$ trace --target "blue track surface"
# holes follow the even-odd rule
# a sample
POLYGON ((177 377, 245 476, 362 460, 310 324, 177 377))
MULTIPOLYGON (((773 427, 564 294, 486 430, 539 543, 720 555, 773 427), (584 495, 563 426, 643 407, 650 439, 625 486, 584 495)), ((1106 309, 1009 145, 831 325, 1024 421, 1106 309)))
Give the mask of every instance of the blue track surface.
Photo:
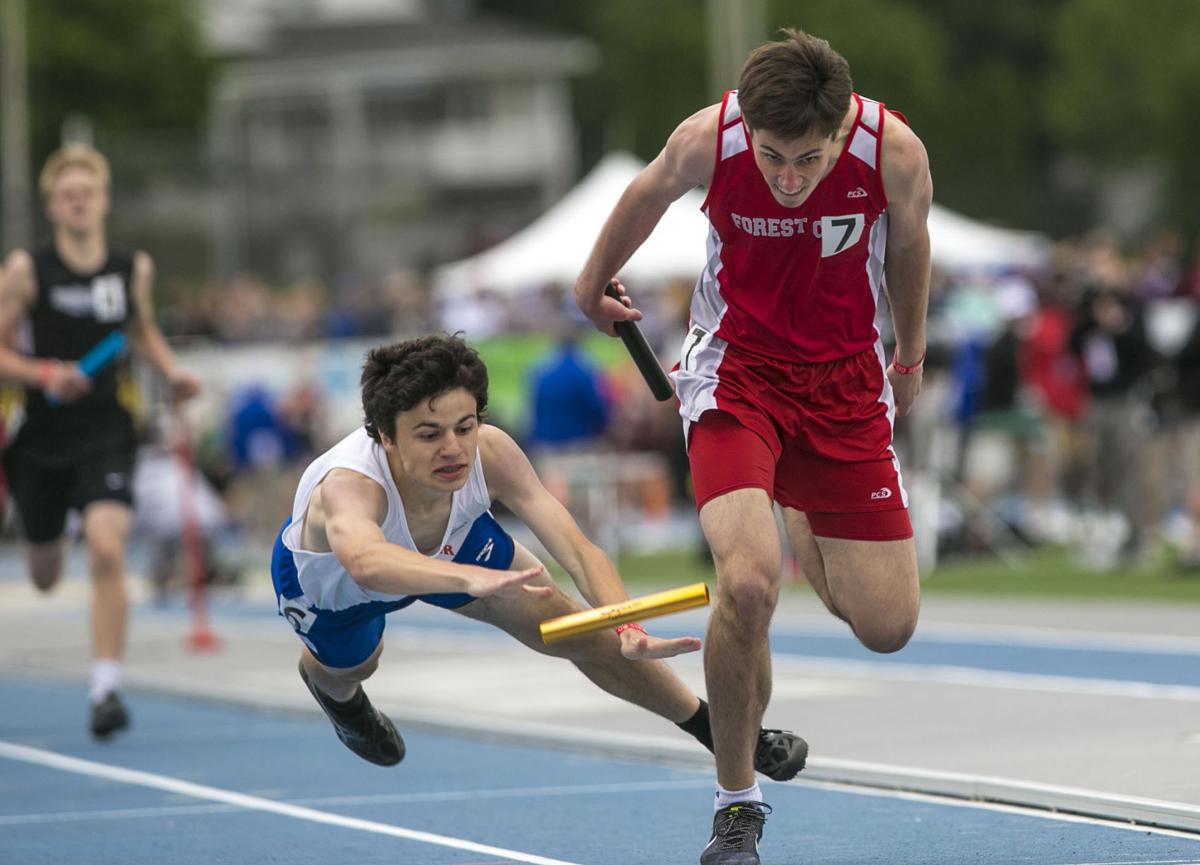
MULTIPOLYGON (((136 693, 129 695, 135 728, 113 743, 94 744, 84 733, 84 692, 77 686, 0 677, 0 863, 7 865, 214 863, 457 865, 530 861, 539 856, 581 865, 670 865, 695 862, 709 832, 712 776, 649 764, 421 734, 408 734, 409 756, 400 767, 380 770, 346 752, 323 719, 136 693), (384 834, 392 826, 511 850, 526 857, 496 855, 384 834), (207 785, 200 796, 145 786, 147 779, 207 785), (311 809, 291 816, 256 809, 253 803, 289 803, 311 809), (114 779, 108 766, 153 773, 132 783, 114 779), (90 762, 62 769, 44 765, 54 753, 90 762), (322 825, 313 815, 356 818, 368 824, 322 825), (253 797, 235 805, 213 800, 231 792, 253 797), (38 750, 17 753, 14 744, 38 750)), ((763 843, 763 865, 1078 865, 1082 863, 1184 865, 1200 862, 1200 840, 794 783, 763 787, 775 810, 763 843)))
MULTIPOLYGON (((776 622, 771 629, 772 658, 820 659, 859 662, 886 667, 947 667, 963 670, 1048 677, 1063 677, 1098 682, 1115 682, 1200 688, 1200 641, 1184 641, 1123 645, 1120 641, 1063 633, 1052 641, 1036 635, 1011 634, 1000 640, 982 633, 979 637, 916 634, 901 654, 881 655, 866 650, 847 629, 791 627, 776 622)), ((492 636, 499 642, 509 641, 505 635, 458 616, 415 607, 388 616, 387 627, 469 631, 476 637, 492 636)), ((680 617, 654 622, 653 633, 662 637, 704 636, 702 621, 691 627, 678 624, 680 617)), ((223 615, 269 620, 278 618, 274 609, 248 605, 220 610, 223 615)), ((177 609, 139 611, 139 615, 177 615, 177 609)))

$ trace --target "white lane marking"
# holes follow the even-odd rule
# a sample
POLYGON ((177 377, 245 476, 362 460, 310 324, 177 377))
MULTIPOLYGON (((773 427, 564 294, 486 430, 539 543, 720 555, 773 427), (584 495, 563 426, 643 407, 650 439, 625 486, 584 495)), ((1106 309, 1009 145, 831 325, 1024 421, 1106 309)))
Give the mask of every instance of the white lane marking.
POLYGON ((263 811, 303 820, 383 835, 538 865, 579 865, 560 860, 397 826, 338 815, 164 776, 80 759, 0 740, 0 757, 122 783, 162 790, 173 793, 223 803, 245 809, 263 811))
MULTIPOLYGON (((921 622, 912 642, 960 643, 966 645, 994 645, 1037 648, 1171 654, 1200 654, 1200 638, 1178 635, 1145 634, 1110 631, 1084 631, 1012 624, 963 624, 947 622, 921 622)), ((826 616, 783 616, 774 618, 772 633, 787 636, 838 636, 853 640, 844 625, 826 616)))
POLYGON ((1114 862, 1069 863, 1061 863, 1061 865, 1200 865, 1196 860, 1190 859, 1186 860, 1134 860, 1114 862))
MULTIPOLYGON (((801 778, 799 782, 768 782, 771 789, 794 789, 810 787, 873 797, 898 799, 923 803, 1006 813, 1061 822, 1076 823, 1136 832, 1140 834, 1152 834, 1197 841, 1197 835, 1191 832, 1130 823, 1126 821, 1081 815, 1049 810, 1035 806, 1025 806, 993 802, 966 800, 950 796, 864 787, 851 782, 812 781, 801 778)), ((1151 861, 1130 863, 1075 863, 1075 865, 1157 865, 1151 861)), ((1159 865, 1200 865, 1189 860, 1163 860, 1159 865)))
MULTIPOLYGON (((961 624, 945 622, 921 622, 912 643, 930 642, 976 646, 996 646, 1177 655, 1200 655, 1200 638, 1177 635, 1140 634, 1127 632, 1070 630, 1011 624, 961 624)), ((772 625, 772 637, 839 637, 850 643, 856 642, 845 625, 827 616, 776 616, 772 625)), ((470 632, 465 625, 456 627, 435 619, 414 623, 415 612, 396 631, 453 641, 470 632)), ((684 613, 674 618, 681 630, 702 625, 701 617, 684 613)), ((471 635, 483 641, 503 642, 506 638, 501 632, 480 632, 471 635)))
POLYGON ((775 651, 771 659, 776 669, 800 674, 843 675, 882 680, 960 685, 1083 695, 1191 702, 1200 702, 1200 687, 1185 685, 1168 685, 1126 680, 1059 676, 987 670, 953 665, 931 665, 821 658, 775 651))
POLYGON ((571 786, 567 785, 526 788, 507 788, 455 791, 435 791, 419 793, 384 794, 312 798, 293 800, 297 803, 312 805, 366 805, 423 802, 476 800, 498 798, 549 797, 569 795, 622 794, 637 792, 651 792, 711 788, 714 782, 711 778, 699 779, 602 784, 571 786))
MULTIPOLYGON (((486 790, 432 790, 420 793, 383 793, 367 796, 321 796, 304 799, 288 799, 286 805, 397 805, 418 802, 458 802, 482 799, 510 799, 526 797, 579 796, 657 792, 675 790, 709 789, 713 786, 712 778, 684 781, 639 781, 617 784, 582 784, 575 786, 490 788, 486 790)), ((183 816, 189 814, 226 814, 237 809, 233 805, 165 805, 155 808, 111 808, 89 811, 50 811, 39 814, 11 814, 0 816, 0 826, 17 826, 46 823, 76 823, 88 820, 135 820, 148 817, 183 816)))
POLYGON ((223 804, 210 805, 186 805, 143 808, 113 809, 19 814, 0 816, 0 826, 6 826, 110 820, 150 818, 196 814, 230 813, 239 809, 232 806, 223 804))

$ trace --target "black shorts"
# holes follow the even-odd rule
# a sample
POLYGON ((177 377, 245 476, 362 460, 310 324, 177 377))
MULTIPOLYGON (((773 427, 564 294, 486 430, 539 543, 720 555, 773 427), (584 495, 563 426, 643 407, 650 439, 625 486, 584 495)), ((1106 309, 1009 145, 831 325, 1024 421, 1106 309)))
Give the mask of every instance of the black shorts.
POLYGON ((80 511, 95 501, 117 501, 133 507, 132 489, 135 453, 132 448, 124 446, 91 452, 73 459, 48 461, 27 453, 20 446, 9 449, 3 457, 11 494, 24 529, 25 538, 32 543, 44 543, 55 540, 63 533, 67 512, 73 508, 80 511))

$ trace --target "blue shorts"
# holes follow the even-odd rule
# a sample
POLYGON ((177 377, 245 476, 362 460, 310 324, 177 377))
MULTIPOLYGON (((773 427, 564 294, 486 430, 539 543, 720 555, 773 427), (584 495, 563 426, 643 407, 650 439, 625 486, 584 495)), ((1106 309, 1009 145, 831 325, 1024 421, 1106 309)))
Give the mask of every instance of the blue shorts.
MULTIPOLYGON (((457 609, 474 600, 474 596, 464 593, 438 593, 408 596, 397 601, 371 601, 333 612, 310 606, 304 600, 293 555, 283 542, 283 531, 291 522, 290 517, 283 525, 273 547, 271 563, 271 573, 279 606, 279 614, 288 620, 297 634, 324 666, 335 668, 349 668, 361 664, 370 657, 382 638, 387 613, 406 607, 418 600, 447 609, 457 609)), ((509 569, 515 554, 514 541, 489 513, 484 513, 474 523, 453 561, 501 570, 509 569), (482 554, 490 544, 492 554, 483 559, 482 554)))

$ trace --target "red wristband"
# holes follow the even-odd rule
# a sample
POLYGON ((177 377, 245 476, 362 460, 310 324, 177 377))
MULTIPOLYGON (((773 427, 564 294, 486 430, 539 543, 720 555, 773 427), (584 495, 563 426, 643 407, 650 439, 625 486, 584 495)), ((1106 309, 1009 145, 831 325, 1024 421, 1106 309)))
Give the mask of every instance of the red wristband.
POLYGON ((634 622, 617 625, 615 629, 618 636, 619 636, 626 630, 633 629, 645 634, 646 632, 644 628, 640 623, 634 622))
POLYGON ((37 381, 39 386, 42 390, 46 390, 54 373, 55 366, 53 362, 46 359, 41 359, 38 364, 37 381))
POLYGON ((892 367, 898 373, 904 375, 910 375, 921 369, 927 352, 923 351, 920 358, 913 365, 909 366, 902 365, 898 360, 895 355, 893 356, 892 367))

